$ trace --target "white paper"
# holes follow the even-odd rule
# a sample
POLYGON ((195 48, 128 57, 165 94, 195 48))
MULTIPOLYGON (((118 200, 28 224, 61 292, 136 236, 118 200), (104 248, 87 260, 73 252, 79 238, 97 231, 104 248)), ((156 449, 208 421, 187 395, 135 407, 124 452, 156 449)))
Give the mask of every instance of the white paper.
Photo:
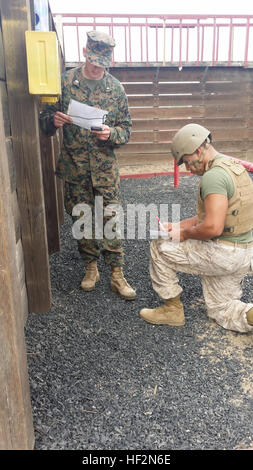
POLYGON ((155 239, 160 238, 172 239, 171 238, 170 233, 168 232, 154 230, 150 230, 150 237, 155 239))
POLYGON ((104 121, 104 117, 109 113, 107 111, 84 104, 70 98, 68 109, 68 115, 73 119, 73 123, 85 129, 90 130, 93 126, 97 127, 102 125, 104 121))

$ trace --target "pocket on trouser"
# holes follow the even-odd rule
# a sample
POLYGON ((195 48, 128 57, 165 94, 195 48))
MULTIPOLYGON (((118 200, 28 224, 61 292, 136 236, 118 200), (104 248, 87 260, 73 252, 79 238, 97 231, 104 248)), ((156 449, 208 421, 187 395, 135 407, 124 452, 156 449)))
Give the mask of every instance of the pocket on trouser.
POLYGON ((72 215, 72 211, 74 206, 71 195, 70 184, 66 182, 65 181, 64 192, 64 204, 66 211, 69 215, 72 215))
POLYGON ((225 248, 220 245, 216 245, 216 246, 211 255, 211 264, 217 268, 217 272, 226 274, 230 274, 241 269, 244 264, 244 257, 245 253, 238 253, 238 251, 233 249, 225 248))

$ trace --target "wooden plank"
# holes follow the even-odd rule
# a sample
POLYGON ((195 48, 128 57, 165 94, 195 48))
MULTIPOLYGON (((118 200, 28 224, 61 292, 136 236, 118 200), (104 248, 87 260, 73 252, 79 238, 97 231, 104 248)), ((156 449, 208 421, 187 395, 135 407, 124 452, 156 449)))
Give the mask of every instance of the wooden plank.
POLYGON ((0 450, 32 450, 34 446, 34 435, 29 385, 26 350, 24 335, 24 313, 22 309, 24 305, 21 292, 16 261, 16 245, 15 232, 11 206, 11 193, 6 149, 4 144, 5 140, 2 107, 0 99, 0 141, 2 142, 0 164, 0 291, 0 450))
POLYGON ((7 153, 9 168, 10 182, 11 188, 11 192, 16 191, 16 171, 14 157, 13 152, 13 148, 12 141, 11 137, 5 139, 7 153))
POLYGON ((249 94, 251 94, 252 97, 253 91, 253 78, 252 76, 252 81, 246 84, 247 86, 247 90, 249 94))
POLYGON ((128 98, 129 107, 162 106, 193 106, 204 105, 205 101, 209 105, 223 105, 235 103, 242 103, 247 104, 249 100, 249 94, 229 94, 225 95, 221 94, 199 94, 197 95, 190 94, 180 95, 167 95, 149 96, 141 95, 137 96, 133 95, 129 95, 128 98))
POLYGON ((40 141, 41 155, 43 179, 44 193, 46 217, 47 237, 49 255, 60 250, 59 218, 58 213, 58 203, 55 170, 54 149, 53 137, 47 137, 40 133, 40 141))
POLYGON ((134 68, 114 68, 114 67, 110 69, 110 73, 122 83, 129 82, 154 82, 156 77, 156 68, 142 67, 134 68))
MULTIPOLYGON (((177 119, 172 118, 168 119, 133 119, 133 131, 158 130, 176 130, 193 121, 194 120, 181 118, 177 119)), ((245 125, 245 121, 244 117, 240 118, 235 117, 233 118, 226 118, 224 121, 224 118, 214 117, 215 118, 195 117, 194 122, 204 126, 211 130, 223 128, 224 129, 231 128, 235 129, 238 127, 242 127, 245 125)), ((253 126, 253 117, 252 119, 252 128, 253 126)))
POLYGON ((132 166, 142 165, 165 164, 170 162, 174 159, 170 153, 163 153, 165 154, 157 153, 158 154, 154 153, 149 154, 143 153, 134 153, 132 154, 118 154, 118 159, 120 167, 121 166, 125 165, 132 166))
POLYGON ((145 96, 141 95, 142 96, 129 95, 128 97, 128 101, 129 107, 135 107, 152 106, 152 108, 155 104, 155 99, 153 95, 149 96, 145 96))
MULTIPOLYGON (((133 133, 135 131, 141 131, 158 129, 159 123, 160 122, 159 119, 151 118, 147 119, 132 119, 133 126, 132 129, 133 133)), ((168 120, 165 121, 168 122, 168 120)), ((132 116, 132 111, 131 114, 132 116)))
POLYGON ((164 96, 160 95, 157 97, 157 101, 159 106, 189 106, 196 106, 203 105, 204 103, 204 99, 202 95, 201 94, 195 95, 187 94, 189 95, 166 95, 164 96))
POLYGON ((230 140, 245 140, 249 138, 250 134, 247 128, 238 128, 234 129, 217 129, 212 132, 213 139, 216 141, 232 139, 230 140))
POLYGON ((25 267, 24 262, 23 249, 21 240, 20 238, 16 244, 16 262, 18 275, 19 279, 20 288, 22 291, 22 288, 25 284, 25 267))
MULTIPOLYGON (((56 178, 56 187, 57 195, 58 217, 59 223, 60 225, 64 224, 64 191, 63 180, 57 177, 56 178)), ((59 131, 57 131, 53 138, 54 152, 55 166, 55 168, 59 157, 62 144, 62 133, 59 129, 59 131)))
POLYGON ((157 80, 160 82, 168 81, 175 82, 182 82, 201 81, 206 69, 204 68, 206 67, 197 67, 183 68, 181 71, 177 69, 179 68, 169 67, 160 67, 158 71, 157 80))
POLYGON ((249 101, 249 97, 248 93, 244 92, 245 93, 239 94, 234 93, 232 94, 210 94, 205 94, 203 97, 204 100, 206 105, 215 105, 219 104, 220 105, 235 104, 242 103, 246 105, 249 101))
MULTIPOLYGON (((170 150, 171 140, 156 142, 149 140, 145 142, 141 141, 137 142, 131 142, 131 139, 128 144, 121 148, 119 154, 153 153, 166 153, 170 150)), ((252 147, 252 141, 234 140, 227 140, 227 136, 225 135, 221 138, 215 138, 214 142, 214 146, 220 146, 216 150, 227 151, 245 151, 252 147)))
POLYGON ((45 210, 39 140, 38 107, 34 98, 28 92, 25 39, 25 31, 30 29, 30 18, 29 3, 25 0, 17 0, 13 2, 3 2, 1 11, 2 17, 2 27, 5 50, 6 77, 7 81, 10 114, 13 143, 13 149, 16 167, 18 200, 21 215, 22 235, 26 273, 29 307, 30 312, 47 312, 51 306, 51 291, 45 210))
MULTIPOLYGON (((170 151, 166 153, 132 153, 126 154, 117 152, 118 160, 120 166, 130 166, 162 164, 166 163, 171 164, 173 161, 173 157, 170 151)), ((249 161, 253 161, 253 154, 247 156, 247 151, 239 150, 238 151, 234 150, 221 150, 218 146, 216 150, 217 150, 223 153, 236 158, 249 161)), ((180 171, 185 171, 185 166, 180 167, 180 171)))
POLYGON ((246 150, 243 158, 242 159, 252 162, 253 162, 253 148, 246 150))
MULTIPOLYGON (((233 140, 222 140, 220 139, 217 143, 217 150, 224 152, 237 151, 235 152, 242 151, 246 151, 251 148, 252 148, 253 144, 253 142, 248 140, 249 141, 233 140)), ((216 144, 216 142, 215 141, 214 144, 214 148, 216 144)))
MULTIPOLYGON (((130 142, 134 143, 141 142, 152 142, 156 141, 163 142, 170 142, 173 138, 177 130, 178 129, 173 129, 169 130, 149 131, 144 131, 132 132, 130 142)), ((226 128, 228 129, 217 129, 212 132, 213 138, 215 141, 232 139, 230 140, 240 140, 238 139, 244 140, 253 136, 253 129, 251 133, 247 128, 240 128, 232 129, 226 128)))
POLYGON ((130 142, 152 142, 155 140, 155 135, 157 131, 140 131, 138 132, 132 132, 129 143, 130 142))
POLYGON ((145 95, 149 95, 147 94, 153 95, 154 90, 154 86, 153 83, 126 83, 128 84, 124 84, 124 88, 127 95, 140 95, 138 94, 145 95))
MULTIPOLYGON (((132 132, 130 140, 132 142, 150 142, 157 141, 161 142, 166 141, 171 141, 176 132, 181 128, 179 127, 178 129, 145 131, 132 132)), ((244 128, 240 128, 232 129, 227 128, 221 129, 212 130, 213 139, 218 140, 225 140, 229 139, 234 140, 241 140, 252 139, 253 133, 253 129, 251 130, 244 128)))
POLYGON ((153 67, 114 67, 110 69, 110 73, 116 77, 120 82, 165 82, 169 81, 174 82, 201 81, 235 81, 239 82, 244 81, 244 82, 253 81, 251 69, 246 69, 242 67, 229 67, 225 66, 219 67, 214 66, 184 67, 180 70, 176 67, 159 67, 155 66, 153 67))
MULTIPOLYGON (((1 21, 0 23, 0 80, 5 80, 5 65, 4 56, 3 41, 2 34, 1 21)), ((0 9, 1 7, 1 2, 0 4, 0 9)))
POLYGON ((212 93, 229 94, 229 95, 234 94, 243 93, 245 89, 245 84, 242 82, 224 82, 220 81, 222 82, 216 82, 210 83, 212 82, 206 82, 205 85, 205 92, 208 93, 212 93))
POLYGON ((110 69, 110 73, 116 77, 119 81, 126 82, 136 81, 145 82, 155 81, 160 82, 169 81, 173 82, 192 81, 217 81, 235 81, 239 82, 244 81, 244 82, 253 81, 251 69, 246 69, 242 67, 229 67, 225 66, 219 67, 195 67, 184 67, 181 71, 176 67, 136 67, 116 68, 114 67, 110 69))
POLYGON ((5 135, 6 137, 10 136, 11 132, 11 126, 10 121, 9 110, 7 94, 6 83, 2 81, 0 81, 0 95, 2 103, 3 115, 4 123, 5 135))
POLYGON ((176 94, 195 93, 200 93, 202 90, 202 86, 200 82, 194 83, 188 82, 190 83, 181 83, 177 82, 179 83, 159 83, 157 87, 157 93, 160 94, 176 94))
POLYGON ((232 67, 224 66, 218 67, 214 66, 210 67, 198 67, 184 67, 180 72, 177 68, 172 69, 160 68, 159 75, 159 81, 163 80, 167 80, 168 75, 172 81, 193 81, 198 80, 202 82, 205 81, 235 81, 239 82, 243 81, 245 82, 252 81, 252 72, 248 69, 241 67, 232 67))
POLYGON ((170 142, 164 143, 153 143, 148 142, 142 143, 144 142, 138 143, 131 143, 131 140, 129 143, 125 145, 120 148, 119 154, 128 154, 135 153, 133 154, 142 153, 168 153, 170 150, 170 142))
POLYGON ((205 109, 204 106, 200 106, 192 107, 182 107, 160 108, 130 108, 130 112, 133 119, 154 118, 177 118, 182 117, 186 118, 199 117, 203 117, 205 113, 205 109))
POLYGON ((16 191, 13 191, 12 194, 12 213, 14 220, 15 234, 16 242, 18 242, 20 240, 21 236, 21 220, 19 207, 18 202, 17 195, 16 191))
POLYGON ((234 103, 229 103, 225 105, 223 104, 210 105, 209 104, 209 103, 205 105, 206 116, 213 117, 221 117, 225 118, 238 117, 242 117, 242 119, 245 115, 245 110, 243 106, 242 107, 240 103, 232 104, 234 103))
POLYGON ((206 81, 227 81, 229 80, 239 82, 247 82, 252 80, 252 72, 248 69, 246 69, 242 67, 209 67, 206 74, 206 81))

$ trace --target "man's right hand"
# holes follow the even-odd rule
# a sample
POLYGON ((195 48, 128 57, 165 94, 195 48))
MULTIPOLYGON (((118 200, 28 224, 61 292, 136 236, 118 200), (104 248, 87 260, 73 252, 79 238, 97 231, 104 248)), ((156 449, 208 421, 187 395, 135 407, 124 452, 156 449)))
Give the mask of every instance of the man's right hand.
POLYGON ((61 112, 57 111, 54 116, 53 121, 54 126, 57 127, 63 127, 64 124, 70 124, 73 122, 71 117, 61 112))
POLYGON ((160 231, 169 232, 172 230, 172 223, 170 222, 160 222, 159 225, 159 229, 160 231))

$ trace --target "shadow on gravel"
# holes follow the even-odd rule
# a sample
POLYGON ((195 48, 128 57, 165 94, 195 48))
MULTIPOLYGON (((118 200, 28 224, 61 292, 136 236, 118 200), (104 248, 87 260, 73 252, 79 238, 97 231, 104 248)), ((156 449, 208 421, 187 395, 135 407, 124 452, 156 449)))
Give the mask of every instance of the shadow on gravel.
MULTIPOLYGON (((149 273, 149 240, 125 240, 125 277, 137 290, 137 299, 131 302, 122 300, 118 295, 110 291, 110 271, 101 258, 99 265, 101 279, 94 292, 84 293, 79 286, 85 270, 72 237, 70 217, 66 216, 61 235, 62 244, 61 251, 51 256, 51 272, 53 304, 49 313, 29 315, 26 327, 26 335, 31 393, 36 441, 34 449, 69 449, 106 450, 131 449, 161 450, 188 449, 246 449, 252 447, 252 380, 253 376, 252 359, 252 334, 241 334, 224 330, 206 317, 200 277, 183 274, 179 276, 183 290, 182 299, 185 309, 186 323, 185 327, 154 326, 146 323, 140 319, 138 312, 142 307, 155 307, 161 302, 152 289, 149 273)), ((180 177, 180 188, 173 189, 173 177, 158 177, 142 180, 130 179, 121 181, 121 194, 124 208, 129 204, 181 204, 181 218, 194 215, 196 190, 198 183, 198 177, 180 177)), ((244 285, 244 300, 252 300, 252 277, 247 276, 244 285)))

